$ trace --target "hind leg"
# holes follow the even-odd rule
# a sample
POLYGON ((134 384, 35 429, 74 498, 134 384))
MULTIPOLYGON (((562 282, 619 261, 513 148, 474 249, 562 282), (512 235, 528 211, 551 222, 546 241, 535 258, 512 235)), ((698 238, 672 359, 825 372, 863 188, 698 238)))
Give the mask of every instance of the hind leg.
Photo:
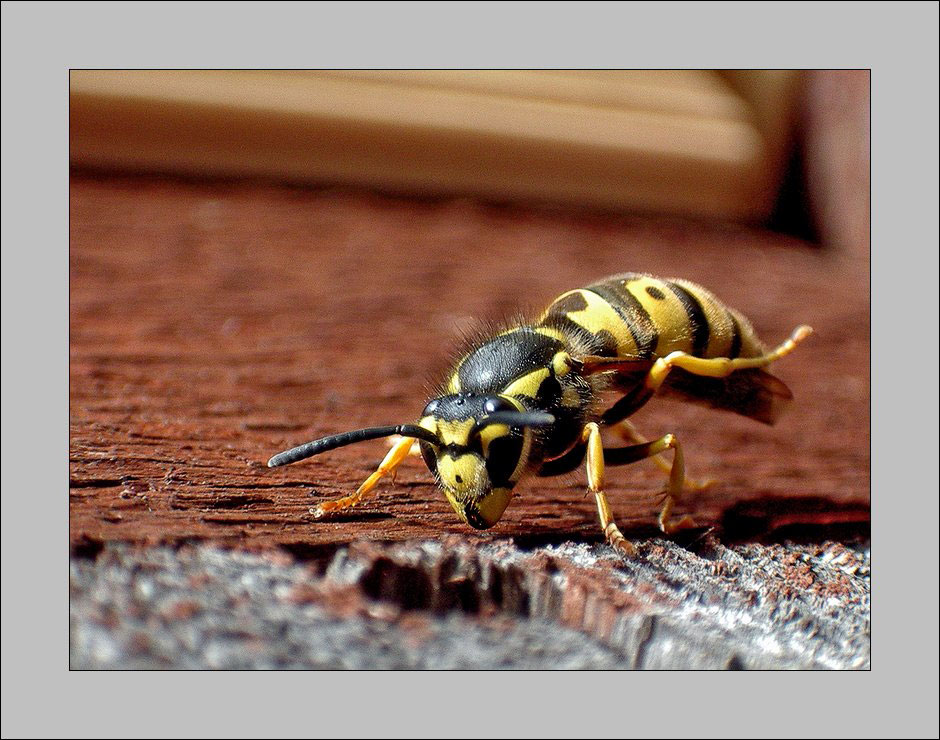
POLYGON ((677 522, 670 519, 671 514, 676 501, 682 493, 684 480, 684 456, 682 447, 674 434, 667 434, 661 438, 649 444, 650 455, 657 455, 670 449, 673 451, 673 458, 669 473, 669 479, 665 493, 664 503, 658 518, 660 529, 667 534, 672 534, 679 530, 696 527, 694 520, 689 516, 684 516, 677 522))
POLYGON ((763 367, 792 352, 798 344, 812 333, 810 326, 802 325, 796 329, 788 339, 771 351, 758 357, 738 358, 733 359, 725 357, 706 359, 692 356, 685 352, 677 351, 656 360, 645 381, 645 386, 649 392, 655 392, 662 385, 672 367, 678 367, 695 375, 720 378, 725 377, 740 369, 763 367))
MULTIPOLYGON (((639 444, 645 444, 649 442, 636 428, 629 420, 625 419, 610 427, 622 440, 639 444)), ((686 469, 683 486, 686 491, 695 492, 706 490, 718 482, 714 479, 708 479, 700 480, 689 477, 686 469)), ((667 476, 671 473, 672 465, 659 454, 650 458, 667 476)))

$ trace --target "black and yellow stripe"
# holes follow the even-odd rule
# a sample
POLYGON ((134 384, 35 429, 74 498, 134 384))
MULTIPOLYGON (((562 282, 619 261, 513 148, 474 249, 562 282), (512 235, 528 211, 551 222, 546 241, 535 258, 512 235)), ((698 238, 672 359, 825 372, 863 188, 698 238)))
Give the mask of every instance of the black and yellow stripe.
POLYGON ((703 287, 686 280, 657 278, 649 275, 628 272, 565 294, 552 303, 540 319, 542 324, 565 328, 586 338, 598 355, 646 359, 665 356, 674 351, 681 351, 701 358, 758 356, 766 350, 756 336, 749 322, 703 287))

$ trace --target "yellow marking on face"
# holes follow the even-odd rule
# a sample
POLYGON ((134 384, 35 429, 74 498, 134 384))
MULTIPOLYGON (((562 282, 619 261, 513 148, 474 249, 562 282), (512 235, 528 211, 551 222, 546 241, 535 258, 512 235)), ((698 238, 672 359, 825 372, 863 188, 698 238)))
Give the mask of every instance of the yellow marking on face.
MULTIPOLYGON (((523 436, 523 441, 518 460, 509 480, 513 482, 517 481, 525 469, 533 439, 532 431, 528 428, 523 428, 521 432, 523 436)), ((482 449, 484 457, 488 456, 491 442, 500 437, 509 435, 512 431, 508 425, 496 424, 484 427, 480 432, 482 449)), ((525 411, 525 407, 518 399, 500 394, 502 398, 509 402, 520 412, 525 411)))
POLYGON ((605 330, 613 336, 617 344, 617 353, 622 356, 636 356, 638 349, 636 343, 627 325, 618 313, 607 301, 591 291, 584 289, 567 292, 556 300, 556 304, 570 295, 577 293, 586 301, 587 306, 584 310, 568 312, 565 316, 591 333, 596 334, 605 330))
POLYGON ((510 481, 514 482, 518 481, 527 468, 528 459, 534 437, 532 430, 527 427, 522 429, 523 437, 523 443, 517 464, 509 478, 510 481))
POLYGON ((500 395, 510 396, 523 395, 535 398, 542 381, 550 376, 550 372, 548 368, 539 368, 519 378, 511 383, 503 389, 500 395))
POLYGON ((455 394, 460 392, 460 386, 459 373, 455 372, 450 379, 448 384, 447 389, 449 393, 455 394))
POLYGON ((513 405, 517 411, 525 411, 526 409, 524 405, 517 399, 511 396, 499 394, 500 398, 504 399, 513 405))
POLYGON ((660 356, 664 356, 674 351, 690 352, 692 348, 692 327, 685 307, 670 287, 660 280, 647 276, 643 276, 623 281, 623 286, 640 304, 648 314, 659 335, 657 345, 653 352, 660 356))
POLYGON ((475 423, 474 418, 461 421, 453 421, 437 420, 437 433, 441 440, 442 444, 468 445, 470 434, 475 423))
MULTIPOLYGON (((528 427, 521 430, 522 438, 522 443, 519 456, 515 466, 509 477, 509 481, 516 482, 525 470, 533 438, 532 432, 528 427)), ((485 458, 489 453, 489 445, 495 439, 501 436, 507 436, 511 433, 509 427, 504 425, 494 425, 491 427, 486 427, 481 434, 483 441, 482 445, 485 458), (492 428, 504 430, 504 432, 487 437, 486 434, 492 428)))
POLYGON ((480 433, 481 443, 484 456, 488 454, 489 445, 494 440, 500 437, 510 435, 510 426, 503 424, 491 424, 483 428, 480 433))
POLYGON ((452 492, 444 488, 444 493, 446 498, 459 518, 464 522, 467 523, 465 511, 456 499, 452 492))
POLYGON ((426 416, 422 417, 417 425, 435 434, 437 433, 437 423, 436 419, 432 416, 426 416))
POLYGON ((455 457, 444 455, 438 458, 438 472, 445 488, 458 495, 469 493, 478 489, 481 475, 485 475, 485 465, 482 459, 477 455, 470 453, 455 457))

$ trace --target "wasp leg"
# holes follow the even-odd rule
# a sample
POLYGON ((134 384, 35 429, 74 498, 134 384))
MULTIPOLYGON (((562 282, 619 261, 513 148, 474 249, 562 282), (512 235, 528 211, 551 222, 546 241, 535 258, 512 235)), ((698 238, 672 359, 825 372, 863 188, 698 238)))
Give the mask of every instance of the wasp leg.
POLYGON ((684 478, 684 456, 682 448, 677 438, 672 434, 668 434, 650 444, 649 449, 650 454, 658 454, 669 449, 673 449, 673 458, 663 506, 658 518, 660 529, 667 534, 672 534, 679 530, 695 527, 694 520, 689 516, 685 516, 677 522, 672 522, 670 518, 675 502, 682 493, 684 478))
POLYGON ((354 506, 374 489, 383 476, 393 474, 401 463, 406 459, 415 440, 409 437, 402 437, 387 454, 374 473, 367 478, 354 493, 335 499, 321 503, 310 510, 314 517, 320 518, 328 514, 343 510, 354 506))
MULTIPOLYGON (((407 457, 421 457, 421 451, 419 441, 415 438, 407 453, 407 457)), ((387 445, 390 449, 396 447, 404 438, 402 435, 393 435, 386 440, 387 445)), ((392 471, 391 478, 393 484, 397 479, 397 468, 392 471)))
POLYGON ((678 440, 673 434, 668 434, 657 440, 628 447, 604 450, 604 460, 609 465, 625 465, 658 455, 669 450, 673 450, 673 462, 670 468, 669 481, 664 492, 664 503, 658 520, 661 530, 669 535, 679 530, 696 526, 691 517, 686 516, 677 522, 670 521, 670 516, 676 500, 682 494, 684 478, 684 455, 678 440))
MULTIPOLYGON (((641 445, 649 442, 629 420, 625 419, 611 427, 613 431, 625 441, 633 442, 641 445)), ((683 486, 686 491, 695 492, 706 490, 718 482, 714 479, 699 480, 689 477, 686 470, 683 486)), ((650 458, 665 474, 670 474, 673 466, 663 458, 659 453, 650 458)))
MULTIPOLYGON (((416 439, 412 439, 412 445, 408 452, 408 456, 420 457, 421 453, 419 441, 416 439)), ((386 443, 389 448, 395 447, 404 437, 400 435, 393 435, 387 439, 386 443)))
POLYGON ((587 462, 586 466, 589 491, 594 494, 597 506, 601 527, 607 541, 611 546, 629 556, 635 555, 635 548, 622 534, 613 519, 610 507, 603 489, 604 481, 604 452, 598 423, 590 422, 584 426, 581 437, 581 442, 587 444, 587 462))
POLYGON ((657 360, 647 376, 645 385, 648 390, 654 392, 661 386, 672 367, 678 367, 696 375, 711 377, 726 377, 737 370, 763 367, 787 355, 804 339, 812 333, 811 327, 803 325, 794 330, 790 338, 768 353, 757 357, 731 359, 726 357, 706 359, 693 356, 681 351, 677 351, 657 360))

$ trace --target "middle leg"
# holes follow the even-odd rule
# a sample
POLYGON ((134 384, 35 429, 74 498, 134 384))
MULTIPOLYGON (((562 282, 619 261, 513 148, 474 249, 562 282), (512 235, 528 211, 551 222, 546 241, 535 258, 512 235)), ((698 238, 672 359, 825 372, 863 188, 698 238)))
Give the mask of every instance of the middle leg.
POLYGON ((672 510, 682 492, 684 480, 684 457, 681 445, 675 435, 668 434, 657 440, 623 448, 603 450, 599 424, 591 422, 584 426, 581 437, 581 443, 586 445, 586 465, 589 491, 595 495, 601 526, 609 544, 631 556, 636 549, 626 540, 614 521, 608 501, 603 490, 605 465, 623 465, 658 455, 669 450, 674 451, 663 506, 658 518, 660 529, 667 534, 696 526, 691 516, 685 516, 676 522, 671 519, 672 510))
POLYGON ((604 485, 604 451, 598 424, 593 421, 585 425, 581 435, 581 443, 587 446, 587 460, 586 467, 589 491, 594 494, 597 506, 601 527, 608 542, 611 546, 632 557, 635 553, 635 548, 622 534, 614 521, 610 507, 603 489, 604 485))
MULTIPOLYGON (((638 445, 648 444, 649 442, 627 418, 610 426, 613 432, 625 441, 632 442, 638 445)), ((683 487, 690 492, 704 491, 714 485, 717 481, 713 479, 698 480, 690 477, 685 471, 683 487)), ((666 461, 659 453, 650 458, 666 475, 671 474, 673 465, 666 461)))

